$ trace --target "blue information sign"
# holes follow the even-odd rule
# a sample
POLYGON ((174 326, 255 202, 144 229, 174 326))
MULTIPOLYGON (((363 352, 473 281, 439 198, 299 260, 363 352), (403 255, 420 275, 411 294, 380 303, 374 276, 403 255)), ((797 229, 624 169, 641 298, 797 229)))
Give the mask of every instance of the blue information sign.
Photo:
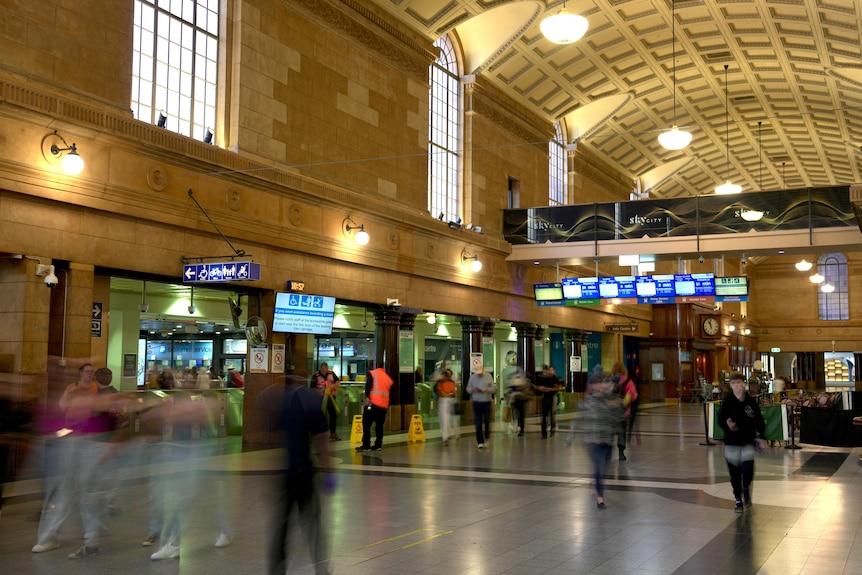
POLYGON ((188 264, 183 266, 183 283, 213 283, 243 281, 260 281, 260 264, 250 261, 232 261, 230 262, 188 264))

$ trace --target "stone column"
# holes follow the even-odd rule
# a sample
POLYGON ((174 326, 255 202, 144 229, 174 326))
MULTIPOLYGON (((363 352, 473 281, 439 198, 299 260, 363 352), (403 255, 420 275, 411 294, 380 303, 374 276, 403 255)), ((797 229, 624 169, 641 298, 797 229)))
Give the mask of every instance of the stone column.
POLYGON ((389 307, 379 310, 375 311, 376 360, 374 367, 382 367, 395 383, 390 390, 390 406, 385 426, 387 430, 402 430, 401 409, 402 400, 399 379, 399 331, 401 323, 401 312, 389 307))

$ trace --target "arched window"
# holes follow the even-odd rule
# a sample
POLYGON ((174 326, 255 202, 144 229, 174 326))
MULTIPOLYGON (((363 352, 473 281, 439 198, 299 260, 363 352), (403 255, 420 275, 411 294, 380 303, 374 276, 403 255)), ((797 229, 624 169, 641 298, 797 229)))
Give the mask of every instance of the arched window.
POLYGON ((825 278, 824 282, 818 287, 818 307, 820 320, 849 320, 848 289, 848 274, 846 257, 839 253, 821 254, 817 260, 817 272, 825 278), (828 291, 823 291, 825 286, 828 291))
POLYGON ((549 142, 549 205, 552 206, 567 204, 567 173, 565 139, 562 128, 561 123, 557 122, 555 125, 556 134, 554 139, 549 142))
POLYGON ((431 215, 436 218, 442 213, 445 221, 456 221, 460 214, 460 189, 459 182, 460 162, 461 96, 457 61, 454 46, 447 36, 443 36, 433 44, 440 49, 440 57, 430 66, 429 73, 430 94, 429 103, 429 119, 428 204, 431 215))

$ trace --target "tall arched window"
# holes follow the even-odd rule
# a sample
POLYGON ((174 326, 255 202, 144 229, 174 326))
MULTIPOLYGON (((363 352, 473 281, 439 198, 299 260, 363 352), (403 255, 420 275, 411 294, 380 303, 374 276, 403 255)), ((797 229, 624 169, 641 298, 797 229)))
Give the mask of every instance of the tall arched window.
POLYGON ((198 139, 204 139, 207 128, 215 129, 217 100, 219 31, 219 2, 212 0, 187 0, 183 2, 160 0, 135 0, 134 9, 132 89, 131 109, 136 119, 156 124, 161 111, 166 115, 165 129, 198 139))
POLYGON ((839 253, 821 254, 817 260, 817 270, 825 279, 818 289, 818 307, 820 320, 849 320, 848 289, 848 274, 846 257, 839 253), (824 286, 832 286, 831 291, 824 291, 824 286))
POLYGON ((430 66, 429 73, 430 94, 429 103, 429 151, 428 172, 429 176, 428 203, 430 214, 436 218, 442 213, 445 221, 455 221, 460 215, 460 188, 459 183, 460 161, 459 153, 460 143, 461 109, 460 85, 457 61, 453 44, 445 35, 433 43, 440 51, 440 57, 430 66))
POLYGON ((554 139, 549 142, 549 205, 551 206, 567 204, 567 171, 566 158, 565 139, 562 128, 561 123, 557 122, 555 125, 556 134, 554 139))

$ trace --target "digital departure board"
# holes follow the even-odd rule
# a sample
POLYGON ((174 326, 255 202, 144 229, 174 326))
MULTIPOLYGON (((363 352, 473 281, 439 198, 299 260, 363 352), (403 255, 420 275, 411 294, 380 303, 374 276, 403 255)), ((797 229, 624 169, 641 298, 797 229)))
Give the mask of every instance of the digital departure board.
POLYGON ((563 294, 562 285, 559 283, 541 283, 537 284, 534 284, 534 294, 537 302, 548 301, 557 301, 563 299, 563 294))
POLYGON ((700 274, 674 274, 674 287, 676 296, 708 296, 710 297, 715 295, 715 279, 712 273, 704 273, 700 274))
POLYGON ((748 286, 747 277, 743 276, 736 276, 732 277, 715 277, 715 295, 723 297, 748 297, 748 286))

